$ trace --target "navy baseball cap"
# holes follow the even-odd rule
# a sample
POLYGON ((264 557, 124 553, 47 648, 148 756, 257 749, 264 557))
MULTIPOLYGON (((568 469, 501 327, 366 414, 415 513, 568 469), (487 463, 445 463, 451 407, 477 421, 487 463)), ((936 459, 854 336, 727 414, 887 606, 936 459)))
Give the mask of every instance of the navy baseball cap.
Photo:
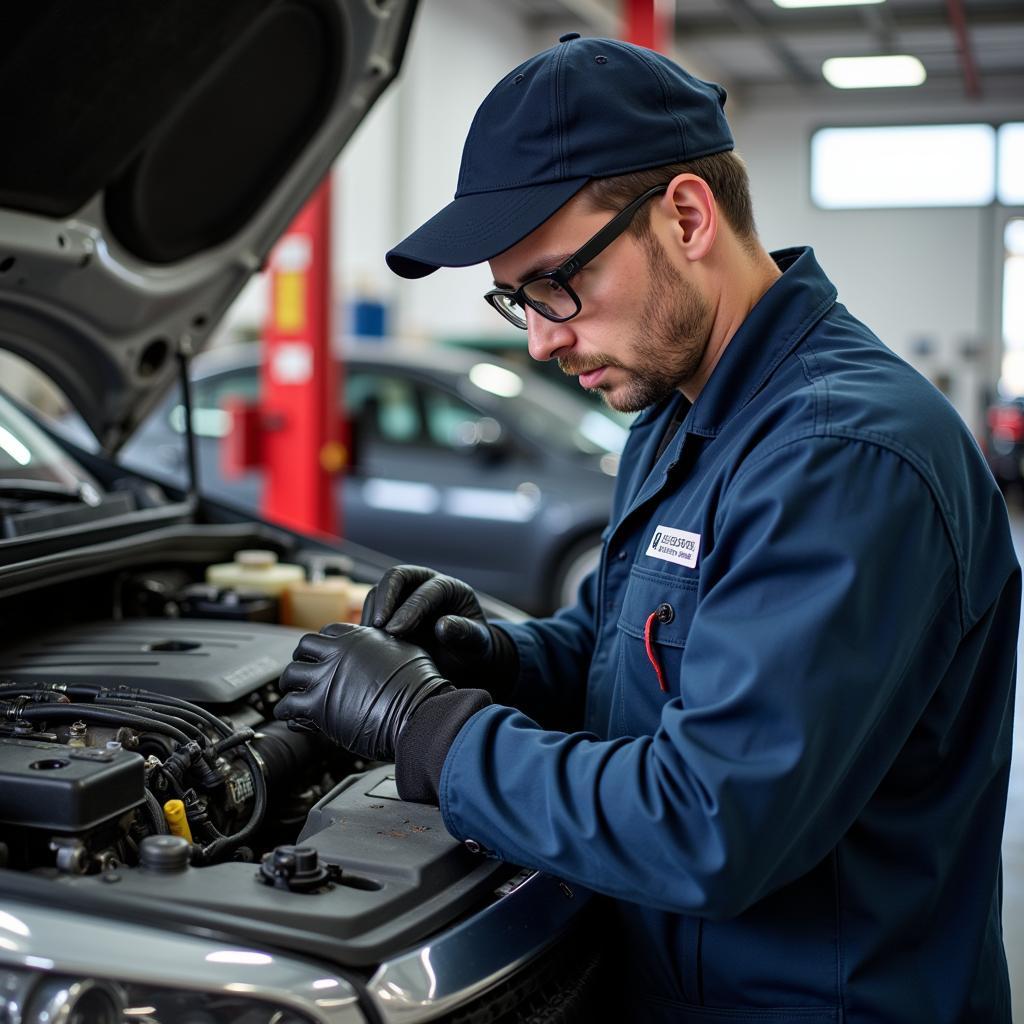
POLYGON ((505 76, 481 103, 467 136, 454 200, 389 252, 385 260, 395 273, 405 278, 422 278, 442 266, 459 267, 485 262, 514 245, 550 217, 590 180, 689 160, 735 148, 724 112, 726 92, 720 85, 699 80, 660 53, 616 40, 581 37, 572 32, 560 38, 559 44, 533 57, 505 76))

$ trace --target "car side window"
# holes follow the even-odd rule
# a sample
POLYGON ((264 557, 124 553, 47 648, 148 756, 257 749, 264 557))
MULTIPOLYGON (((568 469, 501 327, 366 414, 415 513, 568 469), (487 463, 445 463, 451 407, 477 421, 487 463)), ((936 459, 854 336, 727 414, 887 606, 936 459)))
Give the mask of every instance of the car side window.
MULTIPOLYGON (((249 401, 255 401, 259 398, 260 380, 258 367, 250 367, 226 372, 195 382, 193 386, 193 400, 192 421, 193 431, 197 437, 222 438, 229 432, 228 416, 223 407, 226 399, 230 397, 239 397, 249 401)), ((183 434, 185 424, 184 407, 179 401, 173 405, 169 413, 169 424, 174 433, 183 434)))
POLYGON ((432 387, 425 387, 421 390, 428 434, 435 445, 446 448, 463 450, 483 441, 495 441, 500 430, 496 422, 491 417, 482 417, 479 412, 450 393, 432 387))
POLYGON ((414 385, 409 381, 399 377, 382 373, 367 373, 347 371, 345 390, 347 411, 358 423, 361 434, 368 440, 397 445, 423 444, 425 436, 422 414, 414 385))
POLYGON ((384 372, 365 372, 348 370, 346 378, 346 408, 357 421, 362 437, 367 441, 397 446, 455 450, 464 450, 482 440, 494 440, 499 429, 492 419, 485 417, 453 394, 429 384, 384 372))

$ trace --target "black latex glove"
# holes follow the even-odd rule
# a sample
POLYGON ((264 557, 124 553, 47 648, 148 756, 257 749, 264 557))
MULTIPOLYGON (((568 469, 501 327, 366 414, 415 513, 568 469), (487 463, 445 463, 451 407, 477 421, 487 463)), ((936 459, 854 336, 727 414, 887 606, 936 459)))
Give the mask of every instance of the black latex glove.
POLYGON ((302 637, 279 683, 284 696, 274 708, 275 716, 301 728, 314 727, 335 742, 364 759, 393 761, 399 736, 419 707, 430 698, 454 690, 423 650, 379 630, 343 623, 334 623, 302 637))
POLYGON ((361 621, 420 646, 430 654, 446 677, 460 687, 485 687, 495 700, 502 700, 509 694, 519 674, 518 652, 511 638, 503 631, 489 624, 473 589, 458 579, 416 565, 401 565, 387 570, 365 599, 361 621))

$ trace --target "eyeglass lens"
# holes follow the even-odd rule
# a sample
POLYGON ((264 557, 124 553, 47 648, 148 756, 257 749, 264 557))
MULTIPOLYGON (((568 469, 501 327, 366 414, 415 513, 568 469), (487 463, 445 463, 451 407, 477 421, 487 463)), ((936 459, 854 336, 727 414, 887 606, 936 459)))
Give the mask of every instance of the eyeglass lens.
POLYGON ((524 293, 530 304, 543 315, 552 319, 567 319, 577 312, 577 304, 573 296, 556 281, 550 278, 540 278, 524 284, 524 293))
MULTIPOLYGON (((548 319, 559 321, 570 319, 580 310, 578 302, 571 292, 551 278, 539 278, 528 282, 523 287, 523 296, 527 303, 548 319)), ((527 327, 525 308, 511 294, 496 292, 489 296, 503 314, 514 323, 522 327, 527 327)))
POLYGON ((492 302, 505 317, 520 327, 526 327, 525 309, 511 295, 498 292, 489 296, 492 302))

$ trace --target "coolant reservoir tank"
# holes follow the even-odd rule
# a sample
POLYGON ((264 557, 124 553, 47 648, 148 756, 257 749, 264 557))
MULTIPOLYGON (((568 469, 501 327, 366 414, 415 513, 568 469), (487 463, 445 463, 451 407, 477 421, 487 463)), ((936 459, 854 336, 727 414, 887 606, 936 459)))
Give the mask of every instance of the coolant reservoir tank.
POLYGON ((261 592, 273 596, 280 596, 288 587, 305 579, 304 569, 300 565, 278 562, 277 554, 272 551, 259 549, 249 549, 237 551, 233 562, 212 564, 206 569, 206 581, 219 587, 261 592))

